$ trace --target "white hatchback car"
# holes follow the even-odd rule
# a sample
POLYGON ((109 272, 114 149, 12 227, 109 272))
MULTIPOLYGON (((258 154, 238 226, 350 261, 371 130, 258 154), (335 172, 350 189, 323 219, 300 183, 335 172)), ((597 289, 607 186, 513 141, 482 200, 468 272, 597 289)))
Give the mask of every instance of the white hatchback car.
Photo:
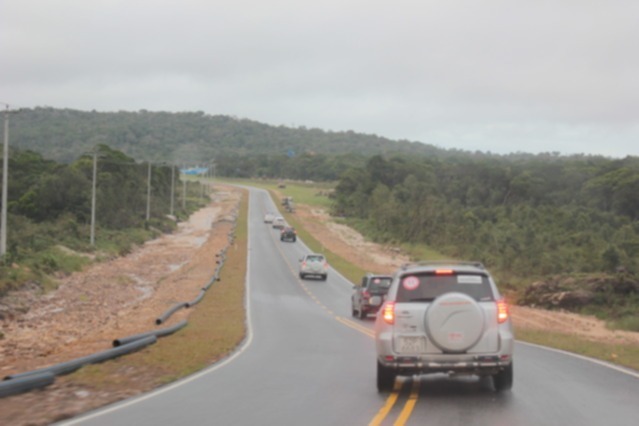
POLYGON ((447 373, 451 375, 469 375, 490 376, 497 391, 511 389, 513 381, 513 358, 514 336, 507 304, 501 297, 495 283, 485 268, 478 262, 423 262, 404 266, 396 272, 386 298, 376 318, 375 331, 377 358, 377 386, 379 391, 392 389, 396 376, 433 373, 447 373))

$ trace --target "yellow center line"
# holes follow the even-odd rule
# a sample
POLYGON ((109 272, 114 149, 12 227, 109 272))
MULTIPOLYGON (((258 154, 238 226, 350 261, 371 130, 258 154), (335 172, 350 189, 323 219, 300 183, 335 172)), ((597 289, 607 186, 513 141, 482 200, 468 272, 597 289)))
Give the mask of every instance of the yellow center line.
POLYGON ((342 317, 336 315, 335 319, 339 322, 347 326, 363 333, 371 337, 374 337, 374 333, 373 331, 354 322, 342 317))
POLYGON ((399 393, 404 385, 405 381, 404 379, 396 379, 393 389, 387 400, 385 404, 369 424, 369 426, 379 426, 390 412, 399 397, 399 393))
POLYGON ((416 404, 419 394, 420 382, 419 378, 414 376, 413 379, 413 384, 410 395, 407 401, 398 418, 394 424, 394 426, 403 426, 409 418, 416 404))

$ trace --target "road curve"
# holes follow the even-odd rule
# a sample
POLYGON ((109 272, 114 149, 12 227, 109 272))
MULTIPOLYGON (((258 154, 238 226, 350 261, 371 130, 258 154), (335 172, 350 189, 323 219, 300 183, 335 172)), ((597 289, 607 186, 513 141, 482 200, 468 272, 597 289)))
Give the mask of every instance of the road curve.
POLYGON ((489 380, 470 378, 449 379, 441 375, 414 377, 396 382, 396 391, 380 395, 375 388, 375 354, 372 333, 373 320, 357 320, 350 317, 351 284, 332 269, 327 281, 301 280, 297 277, 297 261, 308 249, 301 243, 280 243, 276 230, 263 223, 264 211, 276 209, 266 191, 251 188, 249 214, 249 248, 247 285, 248 337, 240 349, 225 361, 192 376, 140 397, 133 398, 68 421, 61 424, 103 425, 124 424, 146 425, 203 424, 228 425, 446 425, 607 425, 636 425, 639 418, 639 374, 537 346, 517 343, 515 355, 515 384, 511 393, 495 394, 489 380))

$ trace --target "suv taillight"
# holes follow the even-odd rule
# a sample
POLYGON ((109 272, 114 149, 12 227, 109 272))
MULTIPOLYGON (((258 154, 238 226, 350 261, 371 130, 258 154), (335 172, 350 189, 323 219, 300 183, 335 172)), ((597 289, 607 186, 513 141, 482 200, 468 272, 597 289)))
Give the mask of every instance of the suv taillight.
POLYGON ((392 325, 394 324, 395 316, 395 302, 386 302, 383 307, 382 310, 382 316, 384 321, 388 324, 392 325))
POLYGON ((497 304, 497 309, 498 323, 503 323, 508 319, 509 315, 509 311, 508 306, 505 300, 501 299, 496 302, 497 304))
POLYGON ((369 298, 370 296, 370 294, 368 290, 363 290, 362 292, 362 296, 365 298, 369 298))

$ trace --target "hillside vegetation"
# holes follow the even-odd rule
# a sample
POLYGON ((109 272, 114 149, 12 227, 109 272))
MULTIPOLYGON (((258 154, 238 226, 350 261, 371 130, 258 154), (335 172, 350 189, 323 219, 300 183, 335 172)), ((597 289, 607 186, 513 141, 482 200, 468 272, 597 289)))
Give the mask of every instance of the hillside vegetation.
POLYGON ((341 177, 334 192, 334 214, 346 217, 349 222, 370 237, 378 241, 398 243, 410 242, 423 243, 454 258, 479 260, 498 272, 503 281, 523 295, 523 287, 534 284, 536 291, 528 290, 522 300, 531 304, 585 311, 615 319, 627 328, 639 330, 639 279, 639 159, 630 157, 622 160, 587 157, 566 158, 549 155, 517 160, 460 158, 445 160, 372 157, 363 167, 352 168, 341 177))
MULTIPOLYGON (((43 286, 53 283, 52 276, 77 270, 97 255, 108 256, 127 253, 135 244, 139 244, 161 232, 172 231, 176 222, 166 216, 170 213, 172 173, 170 166, 154 165, 151 169, 150 219, 146 220, 148 187, 148 164, 137 163, 134 159, 105 145, 100 145, 95 148, 97 153, 96 194, 96 218, 95 247, 90 244, 93 174, 93 155, 82 155, 70 164, 62 164, 44 158, 34 151, 12 150, 9 157, 7 252, 0 265, 0 297, 9 290, 30 282, 43 286)), ((198 183, 191 182, 188 187, 192 194, 183 205, 175 201, 175 215, 185 217, 197 207, 199 201, 195 194, 202 193, 198 183)))
MULTIPOLYGON (((522 301, 571 309, 588 309, 620 320, 639 330, 638 321, 626 321, 638 312, 639 225, 639 158, 612 159, 599 156, 515 153, 507 156, 439 149, 435 146, 405 141, 393 141, 373 135, 276 126, 225 116, 213 116, 198 112, 171 113, 150 111, 101 113, 37 107, 13 113, 11 123, 12 146, 29 149, 13 159, 10 198, 11 220, 15 230, 9 260, 17 259, 49 235, 78 235, 78 241, 86 241, 89 206, 90 156, 82 155, 102 146, 113 162, 100 181, 101 200, 108 200, 98 222, 105 230, 120 230, 128 226, 140 226, 144 208, 145 169, 134 160, 168 164, 215 164, 216 175, 230 177, 264 177, 337 182, 332 211, 376 241, 426 245, 450 257, 481 260, 523 296, 524 288, 534 283, 549 294, 539 298, 529 292, 522 301), (55 227, 46 232, 36 227, 43 222, 55 227), (131 213, 120 215, 124 204, 131 213)), ((154 176, 153 218, 160 219, 166 211, 168 166, 158 166, 154 176)))

